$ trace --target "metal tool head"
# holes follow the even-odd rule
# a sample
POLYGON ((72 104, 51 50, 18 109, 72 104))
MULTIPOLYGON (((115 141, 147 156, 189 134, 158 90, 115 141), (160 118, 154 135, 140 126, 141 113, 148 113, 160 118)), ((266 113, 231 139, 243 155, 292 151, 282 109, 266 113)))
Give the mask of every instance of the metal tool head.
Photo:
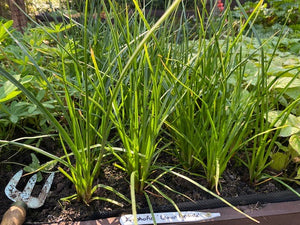
POLYGON ((9 182, 5 188, 5 192, 8 198, 12 200, 13 201, 22 201, 26 204, 28 208, 37 208, 41 207, 44 203, 48 193, 49 193, 54 177, 54 173, 51 173, 49 177, 47 179, 38 197, 32 197, 31 194, 35 184, 37 180, 37 175, 35 174, 29 179, 23 191, 22 192, 15 188, 20 180, 23 173, 23 170, 21 170, 15 174, 9 182))

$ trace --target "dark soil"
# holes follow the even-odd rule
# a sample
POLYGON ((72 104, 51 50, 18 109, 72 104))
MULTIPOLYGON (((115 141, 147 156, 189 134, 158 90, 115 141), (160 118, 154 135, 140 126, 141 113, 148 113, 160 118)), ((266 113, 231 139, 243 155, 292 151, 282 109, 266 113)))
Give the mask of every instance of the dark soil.
MULTIPOLYGON (((110 192, 101 189, 97 190, 97 195, 103 197, 108 197, 119 201, 124 204, 123 208, 104 201, 94 201, 88 206, 81 202, 73 201, 69 202, 60 200, 61 198, 75 194, 75 189, 70 181, 60 173, 56 173, 50 192, 44 205, 37 209, 28 209, 27 219, 27 223, 36 222, 48 222, 77 221, 98 219, 111 216, 117 216, 124 212, 130 212, 131 207, 129 203, 123 201, 110 192)), ((246 177, 247 171, 231 165, 224 174, 221 180, 221 187, 220 192, 222 197, 233 197, 256 193, 265 193, 283 190, 284 188, 278 184, 273 182, 267 182, 257 187, 250 186, 246 177)), ((0 148, 0 210, 1 219, 4 212, 8 209, 12 202, 5 196, 4 189, 12 176, 23 167, 15 163, 27 165, 31 163, 30 151, 26 150, 16 151, 18 150, 0 148)), ((111 164, 103 165, 102 173, 96 181, 98 183, 102 183, 111 186, 125 195, 130 199, 128 176, 111 164)), ((163 176, 160 180, 177 191, 183 193, 194 201, 196 201, 213 198, 212 196, 203 191, 182 179, 169 174, 163 176)), ((171 205, 155 191, 148 188, 146 190, 150 197, 154 208, 164 205, 171 205)), ((181 195, 162 189, 166 194, 177 203, 191 201, 181 195)), ((43 141, 42 145, 49 151, 56 152, 59 148, 52 139, 43 141)), ((147 204, 143 195, 137 195, 139 208, 147 208, 147 204)), ((33 195, 38 195, 39 191, 43 185, 42 181, 36 185, 33 195)), ((193 176, 192 178, 206 187, 206 181, 202 178, 193 176)), ((45 156, 37 155, 41 163, 46 162, 45 156)), ((22 178, 23 185, 25 184, 29 176, 22 178)), ((164 157, 164 161, 167 157, 170 162, 174 160, 168 155, 164 157)), ((22 183, 17 187, 22 191, 22 183)), ((45 179, 48 175, 44 173, 45 179)))

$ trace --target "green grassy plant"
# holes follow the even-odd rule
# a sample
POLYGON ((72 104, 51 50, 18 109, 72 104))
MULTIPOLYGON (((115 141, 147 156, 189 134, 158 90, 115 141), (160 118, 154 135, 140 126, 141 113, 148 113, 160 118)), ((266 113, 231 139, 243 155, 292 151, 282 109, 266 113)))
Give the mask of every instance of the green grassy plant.
MULTIPOLYGON (((133 55, 138 53, 139 57, 135 56, 132 61, 130 67, 126 73, 126 77, 119 81, 120 85, 117 95, 113 103, 113 118, 114 124, 119 134, 125 153, 115 154, 120 161, 120 166, 130 175, 134 173, 136 178, 135 183, 135 188, 137 192, 143 192, 156 159, 164 147, 158 147, 163 123, 173 108, 176 101, 171 94, 171 89, 165 90, 163 86, 166 74, 163 71, 163 66, 160 61, 159 54, 166 54, 166 46, 167 40, 161 32, 159 38, 154 37, 153 41, 142 40, 143 45, 138 42, 130 45, 129 49, 138 44, 137 48, 139 52, 135 51, 133 55)), ((131 36, 130 26, 136 26, 136 19, 129 21, 127 19, 127 28, 121 32, 126 33, 128 38, 127 43, 139 37, 131 36)), ((166 13, 154 26, 157 26, 167 19, 167 15, 174 10, 175 4, 166 13)), ((132 35, 138 35, 144 31, 134 29, 143 29, 143 25, 138 28, 131 28, 136 32, 132 35)), ((120 73, 123 74, 126 68, 119 67, 120 73)), ((150 28, 149 24, 145 20, 145 27, 150 28)), ((151 28, 150 32, 148 36, 155 31, 151 28)), ((115 8, 111 3, 111 9, 115 8)), ((139 14, 143 17, 145 15, 139 14)), ((177 4, 181 1, 177 1, 177 4)))
MULTIPOLYGON (((172 203, 179 212, 179 210, 174 201, 166 195, 155 185, 158 181, 149 177, 154 170, 159 168, 156 161, 160 153, 165 147, 160 144, 160 137, 165 119, 167 118, 177 100, 171 94, 171 89, 166 90, 163 86, 166 78, 163 65, 160 60, 160 55, 168 54, 168 50, 170 30, 165 29, 165 26, 160 26, 164 23, 166 24, 171 21, 168 18, 180 2, 180 0, 174 2, 161 18, 154 24, 150 26, 137 2, 135 0, 136 12, 132 19, 127 16, 125 19, 125 26, 120 24, 119 28, 128 48, 129 58, 128 62, 123 67, 120 58, 118 62, 118 67, 120 76, 112 93, 113 99, 112 104, 113 114, 112 119, 117 130, 123 147, 123 152, 114 151, 114 155, 119 159, 119 163, 118 167, 123 169, 130 176, 130 182, 132 205, 132 210, 136 219, 136 208, 135 193, 144 193, 151 209, 151 204, 146 189, 150 187, 172 203), (142 40, 138 41, 141 38, 140 34, 145 34, 142 40)), ((110 7, 114 14, 115 26, 122 20, 116 13, 114 5, 110 3, 110 7)), ((119 48, 119 43, 116 42, 115 50, 119 48)), ((118 30, 112 29, 113 33, 118 30)))
POLYGON ((29 89, 3 68, 0 71, 1 75, 7 79, 17 87, 39 110, 57 129, 65 153, 65 157, 59 158, 37 148, 32 148, 40 153, 44 154, 55 160, 59 161, 65 168, 59 167, 59 169, 74 185, 76 189, 76 194, 67 198, 68 199, 78 198, 88 204, 93 200, 98 199, 106 200, 116 204, 120 204, 114 200, 92 195, 99 188, 104 188, 112 191, 124 199, 127 200, 123 195, 104 185, 94 183, 94 179, 99 175, 103 157, 106 152, 106 142, 108 138, 111 124, 108 119, 110 116, 106 97, 108 93, 109 89, 104 87, 105 76, 102 76, 98 68, 90 67, 89 62, 95 60, 95 55, 89 51, 90 43, 88 43, 89 33, 87 23, 89 18, 86 9, 85 16, 85 25, 76 27, 78 32, 80 32, 80 40, 74 41, 76 36, 68 36, 65 38, 59 33, 63 32, 68 35, 65 28, 71 28, 73 25, 51 31, 48 27, 38 26, 39 31, 49 36, 52 43, 47 47, 54 50, 54 55, 49 54, 50 51, 44 51, 49 59, 59 58, 53 62, 51 62, 48 68, 41 67, 31 52, 32 46, 22 43, 10 32, 6 28, 6 31, 17 44, 22 52, 37 71, 39 77, 47 88, 47 92, 50 93, 57 103, 56 107, 57 115, 52 114, 29 89), (75 158, 75 164, 71 158, 75 158))
POLYGON ((227 10, 224 15, 216 21, 212 16, 207 25, 203 23, 201 15, 198 16, 199 38, 193 42, 186 40, 186 45, 194 49, 194 53, 186 62, 182 62, 182 67, 186 69, 181 71, 172 70, 170 66, 166 66, 171 76, 176 78, 177 88, 175 88, 176 96, 182 96, 182 100, 177 104, 176 109, 169 119, 167 124, 173 135, 177 150, 177 154, 184 167, 193 171, 197 170, 205 176, 210 186, 218 188, 219 179, 226 168, 228 163, 233 156, 241 149, 240 146, 248 137, 251 127, 255 109, 260 100, 259 96, 262 86, 258 81, 251 90, 245 81, 244 72, 247 61, 251 57, 243 55, 242 51, 243 47, 243 35, 252 18, 256 15, 262 2, 260 2, 245 23, 241 24, 238 33, 232 29, 235 23, 231 19, 230 11, 227 10), (180 77, 175 75, 180 73, 180 77))

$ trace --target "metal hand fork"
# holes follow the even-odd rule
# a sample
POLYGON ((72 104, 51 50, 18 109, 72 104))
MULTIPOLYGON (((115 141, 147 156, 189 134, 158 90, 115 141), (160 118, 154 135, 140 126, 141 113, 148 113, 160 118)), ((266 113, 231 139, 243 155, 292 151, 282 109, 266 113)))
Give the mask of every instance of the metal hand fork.
POLYGON ((21 225, 25 221, 26 215, 26 211, 27 207, 30 208, 37 208, 41 207, 44 203, 48 193, 49 193, 54 177, 54 173, 51 173, 47 179, 38 197, 31 196, 34 187, 37 180, 37 174, 35 174, 30 178, 22 192, 17 189, 16 190, 16 186, 20 180, 23 173, 23 171, 21 170, 15 174, 9 182, 5 188, 5 192, 8 198, 15 202, 5 213, 2 220, 1 225, 21 225))

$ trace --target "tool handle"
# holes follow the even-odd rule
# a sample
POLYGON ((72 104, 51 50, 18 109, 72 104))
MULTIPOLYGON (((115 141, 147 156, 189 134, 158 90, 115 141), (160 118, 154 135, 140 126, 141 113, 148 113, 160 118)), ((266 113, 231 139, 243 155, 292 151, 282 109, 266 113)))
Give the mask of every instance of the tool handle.
POLYGON ((17 201, 7 210, 3 216, 2 220, 1 225, 21 225, 24 223, 26 216, 26 211, 27 207, 25 203, 20 201, 17 201))

